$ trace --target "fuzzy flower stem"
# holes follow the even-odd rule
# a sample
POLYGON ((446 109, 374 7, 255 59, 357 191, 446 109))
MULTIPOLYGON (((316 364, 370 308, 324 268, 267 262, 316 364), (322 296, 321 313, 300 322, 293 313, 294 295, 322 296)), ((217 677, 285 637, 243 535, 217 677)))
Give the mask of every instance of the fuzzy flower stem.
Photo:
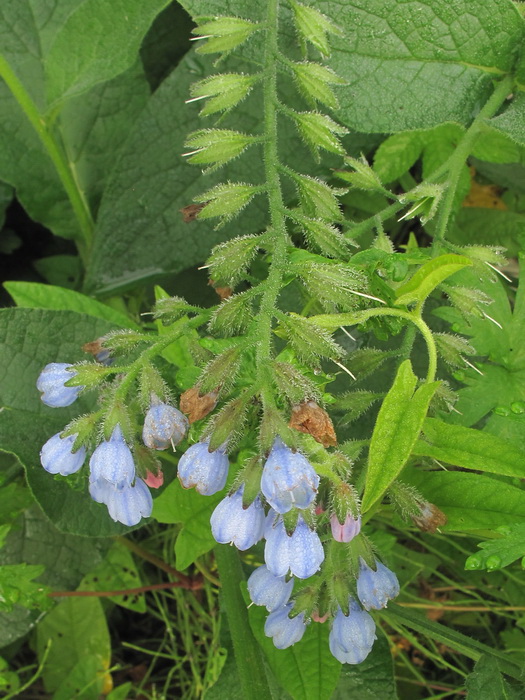
POLYGON ((264 145, 264 163, 271 220, 270 230, 273 246, 272 263, 261 301, 257 322, 257 349, 256 353, 257 375, 256 384, 262 387, 263 405, 273 404, 273 398, 266 388, 265 376, 272 352, 271 342, 272 324, 275 307, 280 291, 287 260, 287 239, 285 223, 284 206, 279 171, 278 140, 277 78, 279 54, 278 43, 278 18, 279 0, 269 0, 267 7, 267 36, 264 63, 263 95, 264 103, 264 129, 266 137, 264 145))

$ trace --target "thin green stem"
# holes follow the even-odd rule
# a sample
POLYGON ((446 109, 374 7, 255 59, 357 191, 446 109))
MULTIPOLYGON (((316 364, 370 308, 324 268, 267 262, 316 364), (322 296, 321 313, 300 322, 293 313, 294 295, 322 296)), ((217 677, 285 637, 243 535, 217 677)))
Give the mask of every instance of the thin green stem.
POLYGON ((447 189, 438 215, 436 231, 434 235, 434 246, 438 245, 444 239, 450 218, 452 214, 458 184, 462 169, 483 126, 485 120, 493 116, 501 106, 512 88, 512 77, 508 76, 498 83, 492 95, 478 114, 462 138, 448 161, 448 176, 447 189))
POLYGON ((266 138, 264 145, 264 161, 270 216, 270 233, 273 245, 272 263, 266 282, 265 290, 262 296, 257 322, 257 338, 256 361, 257 371, 256 384, 262 387, 262 400, 264 406, 274 404, 273 396, 264 388, 268 385, 265 380, 267 370, 272 354, 271 333, 275 307, 280 292, 287 259, 287 248, 288 242, 279 169, 277 119, 278 121, 277 80, 277 66, 279 58, 278 39, 278 18, 279 0, 269 0, 267 7, 267 37, 264 61, 263 97, 264 101, 264 130, 266 138))
POLYGON ((214 549, 221 583, 221 597, 228 619, 229 625, 241 688, 241 697, 245 700, 268 700, 272 697, 269 689, 260 649, 250 628, 247 608, 242 595, 240 584, 245 579, 237 550, 231 546, 219 545, 214 549))
POLYGON ((54 166, 70 202, 78 223, 79 237, 77 242, 80 254, 85 261, 92 243, 94 228, 94 224, 88 204, 76 181, 73 173, 62 150, 57 143, 48 127, 48 125, 27 91, 4 57, 0 53, 0 76, 5 82, 36 132, 54 166))

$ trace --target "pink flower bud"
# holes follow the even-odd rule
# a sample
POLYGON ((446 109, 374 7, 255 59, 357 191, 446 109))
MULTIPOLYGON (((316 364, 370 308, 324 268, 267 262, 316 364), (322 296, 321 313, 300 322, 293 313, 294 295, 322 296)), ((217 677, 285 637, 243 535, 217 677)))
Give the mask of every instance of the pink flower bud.
POLYGON ((146 478, 144 480, 148 487, 155 489, 160 488, 163 484, 163 472, 160 470, 155 474, 148 470, 146 474, 146 478))
POLYGON ((361 525, 361 519, 359 516, 356 520, 351 513, 348 513, 343 524, 340 523, 335 512, 330 519, 332 534, 335 540, 339 542, 349 542, 360 533, 361 525))

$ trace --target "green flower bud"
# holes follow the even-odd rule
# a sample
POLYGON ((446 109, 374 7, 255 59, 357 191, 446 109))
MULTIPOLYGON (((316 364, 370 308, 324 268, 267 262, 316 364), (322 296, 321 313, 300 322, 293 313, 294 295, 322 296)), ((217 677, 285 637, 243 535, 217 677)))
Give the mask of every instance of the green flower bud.
POLYGON ((71 378, 64 383, 64 386, 69 387, 79 386, 88 388, 93 388, 101 384, 110 374, 114 373, 111 369, 98 363, 94 363, 82 362, 70 366, 75 370, 71 374, 71 378))
POLYGON ((321 401, 321 393, 318 387, 308 378, 303 373, 300 369, 289 363, 275 361, 273 364, 273 379, 279 393, 283 395, 291 405, 295 405, 307 400, 321 401))
POLYGON ((338 221, 342 219, 342 215, 335 195, 342 192, 335 190, 320 180, 312 177, 302 175, 294 174, 293 178, 297 187, 302 209, 307 216, 312 217, 316 217, 333 221, 338 221))
MULTIPOLYGON (((356 420, 362 415, 369 410, 372 405, 384 396, 384 394, 367 391, 346 392, 343 396, 337 398, 333 406, 333 410, 343 412, 343 418, 340 424, 347 425, 356 420)), ((362 375, 358 373, 352 363, 352 368, 355 373, 360 379, 362 375)))
POLYGON ((249 235, 232 239, 215 247, 212 252, 207 262, 210 269, 210 275, 216 284, 233 287, 245 277, 248 268, 257 251, 260 240, 260 236, 249 235))
POLYGON ((131 330, 118 330, 110 333, 100 339, 101 346, 109 350, 112 355, 122 354, 126 354, 130 352, 138 345, 144 343, 153 343, 156 336, 131 330))
POLYGON ((246 392, 239 397, 234 399, 224 406, 215 417, 212 424, 212 431, 209 443, 209 448, 212 452, 228 442, 228 448, 231 449, 241 434, 245 421, 251 394, 246 392))
POLYGON ((361 271, 346 265, 342 265, 334 263, 304 263, 294 265, 294 268, 312 297, 316 299, 327 312, 336 312, 340 310, 352 310, 358 305, 359 299, 364 297, 371 298, 366 292, 367 288, 367 281, 365 276, 361 271))
POLYGON ((308 319, 294 313, 291 313, 287 315, 279 314, 280 326, 288 340, 300 359, 308 365, 318 365, 320 356, 335 360, 341 357, 344 353, 343 349, 335 343, 329 333, 308 319))
POLYGON ((241 358, 241 348, 237 347, 231 347, 213 359, 204 369, 200 378, 199 383, 200 393, 205 394, 216 389, 222 393, 226 393, 233 384, 237 375, 239 369, 241 358))
POLYGON ((197 52, 202 54, 221 53, 226 53, 237 47, 256 31, 260 29, 259 25, 248 20, 235 17, 219 17, 202 24, 193 29, 192 33, 198 35, 191 41, 196 41, 202 39, 207 39, 206 43, 198 47, 197 52))
POLYGON ((466 317, 473 315, 483 319, 485 315, 480 308, 481 305, 489 305, 493 301, 486 293, 479 289, 459 286, 454 286, 442 284, 441 287, 447 295, 451 304, 456 307, 461 314, 466 317))
POLYGON ((253 317, 252 294, 250 289, 249 291, 240 294, 234 295, 222 302, 211 318, 209 328, 211 332, 218 333, 224 336, 232 336, 244 333, 253 317))
POLYGON ((161 321, 163 325, 169 325, 190 313, 198 313, 201 309, 188 303, 182 297, 172 296, 158 299, 153 308, 153 318, 161 321))
POLYGON ((186 102, 192 102, 197 100, 208 99, 200 114, 202 116, 207 116, 218 112, 230 110, 248 95, 258 78, 257 76, 252 76, 233 73, 215 75, 193 84, 190 89, 190 93, 193 97, 186 102))
POLYGON ((329 86, 333 84, 343 85, 347 82, 330 69, 320 64, 312 62, 292 63, 291 65, 295 79, 299 89, 305 97, 313 102, 321 102, 331 109, 337 109, 338 102, 333 91, 329 86))
POLYGON ((343 236, 341 232, 334 226, 320 219, 298 216, 294 213, 292 218, 299 223, 303 231, 308 244, 310 248, 319 250, 325 256, 338 259, 349 257, 349 249, 351 242, 343 236))
POLYGON ((220 167, 232 159, 237 157, 250 145, 259 141, 258 137, 251 136, 235 131, 224 129, 205 129, 191 133, 184 145, 192 151, 183 155, 189 156, 188 162, 199 165, 210 165, 206 172, 210 172, 220 167))
POLYGON ((317 112, 304 112, 292 114, 299 132, 304 140, 310 147, 317 159, 319 147, 336 154, 344 154, 344 149, 336 135, 343 135, 348 133, 348 129, 338 124, 328 116, 317 112))
POLYGON ((299 35, 318 49, 324 56, 328 56, 330 52, 327 36, 328 33, 342 35, 341 30, 329 19, 311 6, 307 6, 293 1, 291 4, 293 11, 295 24, 299 35))
POLYGON ((462 355, 476 355, 475 350, 465 337, 444 333, 435 333, 433 336, 439 353, 446 363, 454 367, 464 367, 465 363, 462 355))
POLYGON ((232 183, 228 182, 218 184, 210 190, 196 197, 194 201, 207 203, 198 215, 198 219, 206 219, 216 217, 221 217, 223 223, 232 219, 250 202, 254 195, 261 191, 261 188, 255 186, 242 183, 232 183))
POLYGON ((399 197, 399 201, 403 203, 414 203, 405 214, 400 217, 399 221, 406 220, 418 216, 424 225, 433 218, 436 212, 444 191, 444 185, 428 183, 423 183, 411 191, 399 197))
POLYGON ((365 158, 358 159, 347 156, 344 161, 354 170, 352 171, 336 170, 335 173, 339 178, 359 189, 373 191, 384 192, 385 190, 378 176, 367 162, 365 158))

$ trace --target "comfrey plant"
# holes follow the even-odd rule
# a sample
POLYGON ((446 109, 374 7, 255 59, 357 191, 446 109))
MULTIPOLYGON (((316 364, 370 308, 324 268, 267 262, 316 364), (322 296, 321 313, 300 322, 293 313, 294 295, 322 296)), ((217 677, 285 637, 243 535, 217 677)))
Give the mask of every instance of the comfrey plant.
MULTIPOLYGON (((240 50, 247 61, 192 84, 187 102, 202 104, 203 127, 187 136, 185 159, 211 173, 238 157, 254 159, 253 182, 222 181, 201 194, 183 213, 199 221, 218 218, 218 227, 227 225, 254 200, 268 213, 263 226, 241 232, 213 248, 205 266, 221 301, 212 309, 200 308, 179 297, 160 296, 152 312, 159 334, 134 331, 112 333, 98 340, 96 362, 75 364, 53 363, 44 368, 37 382, 44 403, 54 408, 70 406, 84 390, 99 389, 99 408, 73 421, 42 447, 41 464, 51 474, 66 476, 77 473, 89 456, 89 493, 117 521, 131 527, 152 514, 152 490, 163 485, 163 471, 157 453, 182 445, 177 474, 181 486, 208 497, 223 493, 211 516, 211 532, 218 543, 245 551, 255 546, 264 560, 248 577, 248 597, 269 612, 263 631, 280 650, 300 642, 310 625, 329 619, 328 646, 340 663, 359 664, 368 657, 377 635, 375 617, 400 591, 398 580, 367 536, 366 527, 385 499, 419 528, 432 532, 447 522, 443 513, 410 485, 397 480, 412 455, 429 458, 441 455, 437 446, 444 422, 426 415, 453 410, 456 397, 445 381, 437 381, 438 356, 454 368, 476 366, 466 358, 476 352, 463 336, 433 331, 422 315, 430 294, 448 299, 462 317, 494 322, 486 311, 491 297, 449 279, 458 273, 492 274, 502 260, 501 250, 476 246, 461 249, 443 238, 453 209, 458 170, 453 156, 422 182, 412 182, 401 192, 390 191, 365 159, 347 156, 342 140, 349 131, 337 121, 337 88, 347 83, 324 63, 329 53, 329 37, 341 34, 339 27, 312 5, 268 0, 264 22, 238 17, 204 18, 193 31, 201 54, 216 54, 233 66, 240 50), (420 249, 412 236, 403 254, 396 252, 382 224, 398 212, 403 220, 415 218, 435 232, 433 248, 420 249), (359 391, 337 396, 327 388, 366 377, 392 358, 398 366, 389 392, 359 391), (345 216, 341 205, 349 191, 359 189, 387 203, 377 214, 356 224, 345 216), (340 442, 332 418, 340 412, 339 432, 381 398, 382 402, 371 438, 340 442), (236 108, 246 99, 257 100, 262 116, 260 132, 246 133, 235 130, 236 108), (346 327, 373 332, 380 341, 403 333, 402 341, 384 351, 357 347, 346 327), (165 362, 164 352, 180 344, 193 360, 190 374, 173 377, 165 362), (294 138, 311 151, 312 165, 306 173, 295 169, 293 155, 283 159, 282 141, 294 138), (417 378, 410 359, 426 348, 425 378, 417 378), (292 20, 298 46, 280 32, 282 15, 292 20), (358 250, 358 237, 373 232, 369 247, 358 250), (326 168, 321 165, 322 153, 329 158, 326 168), (417 442, 422 429, 429 440, 417 442)), ((492 115, 510 89, 506 79, 496 86, 482 118, 492 115)), ((230 612, 237 593, 223 581, 230 612)), ((464 136, 472 141, 481 125, 476 120, 464 136)))

